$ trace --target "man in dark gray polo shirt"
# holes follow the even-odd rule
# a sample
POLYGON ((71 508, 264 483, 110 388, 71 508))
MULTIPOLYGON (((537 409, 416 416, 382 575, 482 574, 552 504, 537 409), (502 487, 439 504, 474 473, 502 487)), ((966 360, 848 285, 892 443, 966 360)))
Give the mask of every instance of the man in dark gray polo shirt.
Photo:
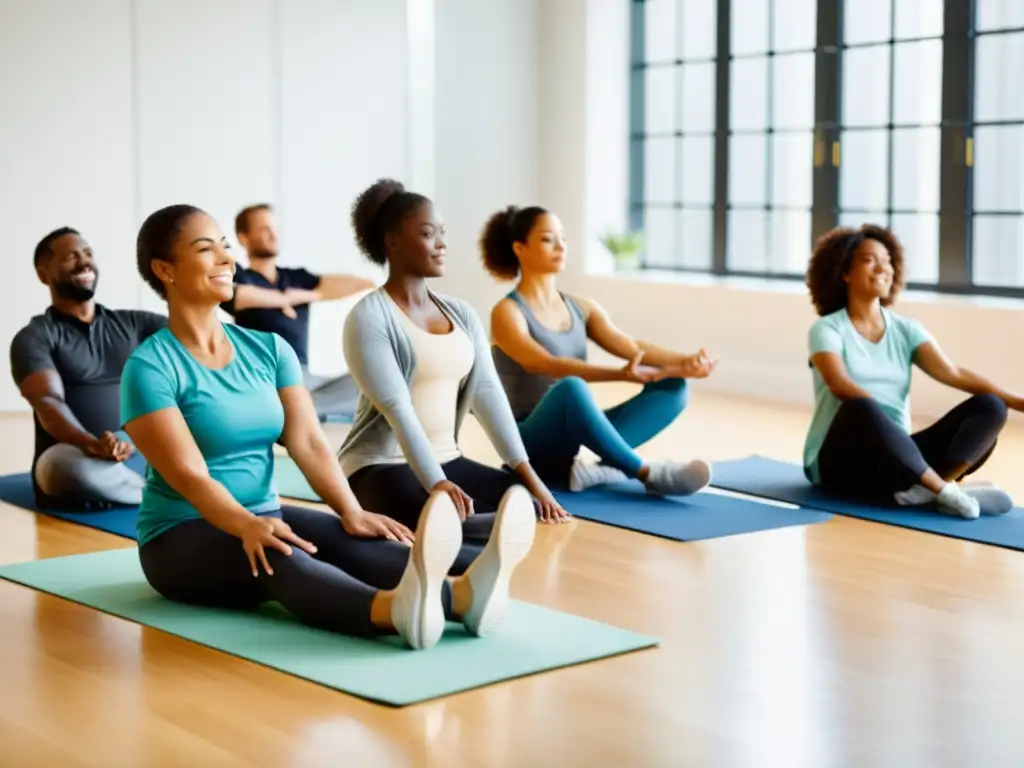
POLYGON ((125 362, 139 344, 151 334, 166 326, 166 316, 135 310, 111 310, 94 302, 98 273, 90 246, 78 232, 66 227, 47 234, 35 248, 34 264, 38 277, 50 290, 51 306, 17 333, 10 347, 11 372, 17 387, 34 410, 35 440, 32 473, 36 502, 43 507, 69 509, 99 509, 115 504, 139 504, 144 479, 123 463, 135 450, 120 429, 120 377, 125 362))

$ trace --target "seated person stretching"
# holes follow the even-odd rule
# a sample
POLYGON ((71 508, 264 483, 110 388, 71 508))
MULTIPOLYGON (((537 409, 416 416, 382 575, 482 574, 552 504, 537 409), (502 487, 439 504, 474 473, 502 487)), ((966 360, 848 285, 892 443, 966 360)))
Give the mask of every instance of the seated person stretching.
POLYGON ((245 208, 237 214, 235 222, 236 236, 246 252, 249 266, 237 268, 235 275, 236 288, 234 296, 221 307, 234 317, 235 323, 244 328, 277 333, 293 348, 302 367, 304 383, 311 393, 318 414, 323 418, 347 411, 357 396, 357 388, 350 375, 333 378, 318 376, 308 370, 310 304, 319 301, 338 300, 374 287, 373 281, 358 276, 343 274, 319 275, 305 269, 278 266, 279 247, 278 228, 272 207, 268 204, 257 204, 245 208))
POLYGON ((507 401, 498 381, 480 320, 468 303, 429 291, 426 280, 443 277, 446 252, 443 222, 431 201, 391 180, 381 180, 362 193, 354 203, 352 217, 357 243, 372 262, 388 267, 388 277, 383 287, 363 298, 353 309, 344 328, 344 354, 362 393, 353 427, 339 453, 339 460, 361 505, 384 510, 409 526, 415 525, 421 506, 432 492, 449 493, 463 518, 466 537, 486 538, 503 494, 519 480, 533 493, 543 522, 563 522, 569 517, 530 466, 507 401), (492 468, 463 457, 458 441, 461 424, 469 411, 479 419, 509 470, 492 468))
POLYGON ((91 247, 76 230, 65 227, 47 234, 35 248, 34 263, 39 280, 50 289, 51 304, 44 314, 35 317, 15 335, 10 348, 11 371, 16 385, 34 411, 35 445, 31 473, 36 504, 42 508, 84 511, 107 508, 114 504, 133 505, 140 503, 144 479, 124 463, 135 450, 120 429, 120 378, 125 361, 143 340, 166 325, 166 317, 145 311, 108 309, 94 300, 99 274, 91 247))
POLYGON ((1024 400, 995 386, 984 378, 952 363, 921 323, 889 310, 904 284, 903 248, 891 230, 867 224, 858 229, 836 228, 822 236, 815 245, 805 280, 819 317, 809 333, 809 351, 816 405, 804 448, 805 473, 811 482, 842 495, 910 506, 934 505, 940 512, 969 519, 1007 512, 1014 505, 1008 495, 991 485, 961 486, 958 482, 981 467, 991 453, 1007 418, 1007 406, 1021 411, 1024 400), (910 393, 912 368, 915 364, 933 379, 972 395, 927 429, 911 434, 910 393))
POLYGON ((156 211, 142 224, 137 243, 138 269, 144 280, 168 302, 169 326, 150 337, 127 361, 122 380, 122 411, 125 428, 149 463, 138 522, 139 557, 146 579, 165 598, 192 604, 244 609, 276 600, 302 622, 331 631, 365 637, 397 632, 414 648, 428 648, 441 638, 446 617, 461 620, 472 633, 485 633, 503 617, 510 573, 532 544, 535 521, 530 497, 522 487, 511 488, 501 501, 491 540, 483 550, 462 545, 460 519, 448 495, 439 492, 427 499, 415 533, 395 520, 364 510, 354 498, 321 429, 293 349, 277 335, 220 323, 216 308, 233 293, 234 262, 221 230, 208 215, 190 206, 178 205, 156 211), (281 506, 273 481, 273 446, 279 436, 300 470, 332 512, 281 506), (448 581, 449 571, 463 574, 448 581))
POLYGON ((500 281, 518 281, 514 290, 494 307, 491 318, 494 360, 532 464, 547 482, 573 491, 638 477, 650 492, 667 495, 689 495, 710 484, 711 470, 707 462, 644 461, 634 450, 667 428, 687 406, 687 379, 708 377, 716 365, 703 350, 694 355, 678 354, 632 338, 616 327, 602 307, 592 300, 569 296, 557 290, 557 275, 564 269, 567 247, 559 219, 541 207, 509 208, 491 216, 480 239, 483 262, 490 274, 500 281), (627 381, 644 384, 640 393, 606 412, 599 408, 587 382, 627 381), (628 363, 621 367, 598 366, 587 361, 589 340, 628 363), (588 465, 577 458, 583 445, 597 455, 602 463, 588 465))

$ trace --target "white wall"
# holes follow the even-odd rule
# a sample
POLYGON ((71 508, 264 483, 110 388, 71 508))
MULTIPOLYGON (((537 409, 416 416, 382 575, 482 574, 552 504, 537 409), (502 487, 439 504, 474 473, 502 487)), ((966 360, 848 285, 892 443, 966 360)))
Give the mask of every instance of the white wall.
MULTIPOLYGON (((734 279, 686 278, 676 275, 610 275, 610 260, 595 236, 607 228, 624 226, 627 199, 628 75, 628 3, 617 0, 560 0, 544 4, 540 34, 552 36, 542 43, 539 98, 543 129, 540 134, 540 198, 559 212, 575 245, 565 280, 570 289, 598 299, 624 329, 653 342, 689 351, 705 345, 722 359, 715 375, 699 385, 716 390, 802 403, 811 402, 811 384, 806 362, 806 333, 815 317, 803 286, 734 279)), ((1024 350, 1019 343, 1023 301, 907 295, 899 302, 899 310, 923 321, 954 360, 1019 391, 1024 391, 1024 350)), ((918 375, 913 386, 912 403, 921 416, 935 416, 963 397, 918 375)))
MULTIPOLYGON (((408 140, 409 73, 424 65, 409 58, 409 11, 433 5, 427 0, 7 0, 0 0, 0 218, 8 276, 0 285, 0 337, 6 345, 19 328, 48 305, 48 295, 31 268, 32 247, 47 232, 63 224, 79 228, 94 247, 101 272, 98 299, 114 307, 163 309, 163 305, 136 275, 134 237, 143 218, 160 206, 184 201, 208 209, 232 237, 235 212, 256 200, 275 203, 284 225, 282 263, 375 274, 356 254, 347 217, 357 192, 380 175, 406 176, 410 168, 424 166, 423 150, 408 140)), ((339 306, 316 308, 312 336, 312 367, 329 371, 340 358, 339 306)), ((0 378, 0 411, 25 409, 8 375, 0 378)))

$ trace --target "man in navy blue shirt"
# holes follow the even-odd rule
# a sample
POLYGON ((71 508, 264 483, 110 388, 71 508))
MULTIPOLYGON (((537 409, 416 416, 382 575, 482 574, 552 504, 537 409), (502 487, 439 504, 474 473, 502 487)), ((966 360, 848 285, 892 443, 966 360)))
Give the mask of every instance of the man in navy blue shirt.
POLYGON ((32 406, 35 426, 35 445, 31 473, 36 502, 40 507, 79 510, 104 508, 114 504, 139 504, 144 480, 124 463, 135 450, 120 429, 120 378, 126 360, 144 339, 167 325, 165 316, 145 311, 108 309, 94 301, 99 272, 89 243, 75 230, 65 226, 46 235, 35 248, 34 264, 39 280, 50 289, 51 303, 45 313, 36 316, 16 334, 10 345, 11 374, 23 397, 32 406))
POLYGON ((222 307, 232 315, 239 326, 278 334, 292 346, 302 366, 306 385, 311 392, 316 408, 322 419, 334 414, 349 414, 354 410, 358 389, 350 375, 332 379, 311 374, 308 367, 309 305, 315 301, 340 299, 375 287, 372 281, 357 276, 341 274, 319 275, 302 268, 281 267, 276 264, 279 251, 278 227, 270 204, 257 204, 245 208, 236 215, 235 228, 238 240, 247 253, 249 268, 236 267, 234 298, 222 307))

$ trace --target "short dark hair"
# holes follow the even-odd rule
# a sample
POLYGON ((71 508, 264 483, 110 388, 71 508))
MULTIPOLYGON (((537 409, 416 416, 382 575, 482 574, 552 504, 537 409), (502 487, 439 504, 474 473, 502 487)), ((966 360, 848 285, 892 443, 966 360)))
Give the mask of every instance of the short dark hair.
POLYGON ((548 209, 538 206, 531 206, 521 209, 514 206, 510 206, 492 215, 486 223, 479 240, 482 260, 485 268, 497 280, 513 280, 518 277, 520 270, 519 260, 513 248, 515 242, 525 243, 537 220, 541 216, 548 213, 548 209))
POLYGON ((371 262, 383 266, 387 260, 385 241, 386 235, 397 231, 408 214, 423 204, 431 202, 426 196, 406 190, 403 184, 393 179, 384 178, 377 181, 358 196, 354 201, 351 212, 351 220, 358 246, 371 262))
POLYGON ((187 219, 196 214, 205 213, 200 209, 191 205, 179 204, 163 208, 151 214, 143 223, 138 233, 136 247, 138 272, 145 282, 162 298, 166 298, 166 289, 152 269, 152 261, 157 260, 173 262, 173 247, 184 223, 187 219))
POLYGON ((80 232, 73 228, 65 226, 54 230, 43 237, 35 247, 33 261, 34 267, 38 268, 53 255, 52 246, 56 240, 67 235, 73 235, 80 236, 80 232))
POLYGON ((261 211, 266 211, 273 212, 273 207, 268 203, 260 203, 246 206, 236 215, 235 222, 235 230, 236 236, 249 232, 249 219, 251 215, 261 211))
POLYGON ((872 224, 864 224, 859 228, 837 227, 825 233, 815 242, 805 278, 812 302, 819 316, 825 316, 846 307, 848 300, 848 287, 843 278, 849 273, 856 251, 865 240, 874 240, 882 244, 888 251, 894 272, 892 286, 889 296, 881 301, 882 306, 891 306, 905 283, 903 247, 896 236, 890 229, 872 224))

